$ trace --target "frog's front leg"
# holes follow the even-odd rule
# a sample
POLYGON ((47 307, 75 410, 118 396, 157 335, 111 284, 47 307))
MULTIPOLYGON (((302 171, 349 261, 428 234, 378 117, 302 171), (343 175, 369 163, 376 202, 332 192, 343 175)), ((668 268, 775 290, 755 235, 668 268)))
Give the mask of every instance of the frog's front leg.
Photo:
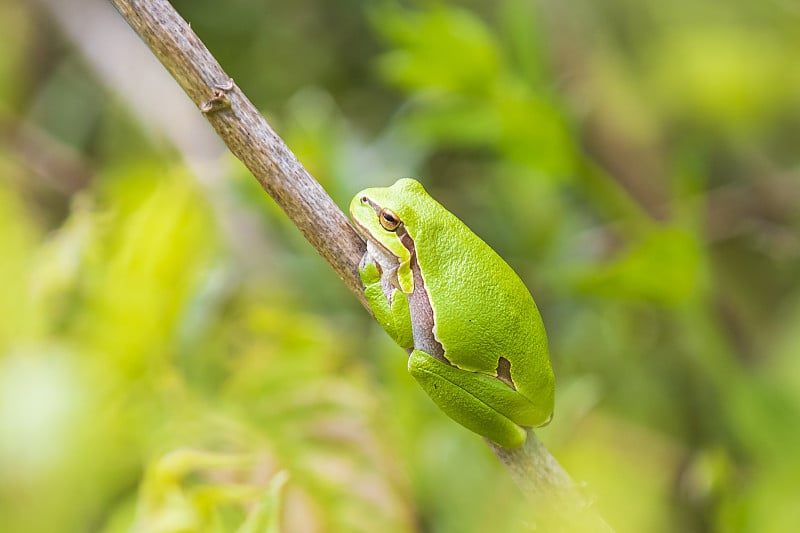
POLYGON ((413 346, 412 329, 408 300, 405 294, 382 278, 382 274, 378 264, 365 256, 359 269, 361 279, 364 286, 365 296, 375 318, 383 328, 397 344, 404 348, 409 349, 413 346))
POLYGON ((526 434, 524 427, 537 425, 540 421, 541 411, 524 396, 495 377, 481 373, 464 370, 441 361, 419 350, 414 350, 409 358, 408 367, 409 371, 442 411, 454 420, 472 431, 481 435, 506 448, 518 448, 525 442, 526 434))

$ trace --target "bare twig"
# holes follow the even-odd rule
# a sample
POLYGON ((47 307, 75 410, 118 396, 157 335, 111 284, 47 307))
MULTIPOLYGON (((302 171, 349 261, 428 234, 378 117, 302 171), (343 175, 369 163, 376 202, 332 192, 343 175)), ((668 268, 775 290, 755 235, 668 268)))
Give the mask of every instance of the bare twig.
MULTIPOLYGON (((231 151, 247 166, 265 190, 280 206, 310 242, 329 263, 363 305, 367 308, 356 266, 364 252, 364 243, 344 215, 315 180, 311 177, 189 27, 166 0, 111 0, 117 9, 158 58, 205 116, 231 151)), ((582 531, 610 531, 583 494, 533 433, 529 432, 526 446, 518 450, 507 450, 490 443, 491 449, 509 470, 511 475, 537 509, 537 523, 548 524, 548 530, 571 530, 579 523, 582 531)))
POLYGON ((533 506, 537 529, 546 532, 613 533, 613 529, 608 525, 596 510, 591 499, 575 484, 569 475, 543 445, 533 431, 529 429, 526 441, 522 448, 515 450, 505 449, 486 439, 487 444, 506 467, 510 475, 533 506))

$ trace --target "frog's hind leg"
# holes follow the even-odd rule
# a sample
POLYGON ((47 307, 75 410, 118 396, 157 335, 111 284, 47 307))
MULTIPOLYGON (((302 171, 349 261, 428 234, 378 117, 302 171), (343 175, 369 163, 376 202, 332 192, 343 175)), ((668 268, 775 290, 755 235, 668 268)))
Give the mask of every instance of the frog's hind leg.
POLYGON ((525 442, 526 433, 522 426, 535 425, 538 412, 524 396, 496 377, 476 372, 467 371, 441 361, 419 350, 414 350, 409 358, 409 371, 442 411, 460 424, 506 448, 517 448, 525 442))

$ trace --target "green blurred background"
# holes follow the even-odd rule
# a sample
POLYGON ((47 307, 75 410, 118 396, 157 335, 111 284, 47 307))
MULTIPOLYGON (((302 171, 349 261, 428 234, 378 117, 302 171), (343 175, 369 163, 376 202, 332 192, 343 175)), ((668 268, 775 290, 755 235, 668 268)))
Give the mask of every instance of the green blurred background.
MULTIPOLYGON (((800 530, 800 67, 800 6, 791 0, 557 1, 489 0, 394 2, 299 0, 175 0, 175 6, 340 207, 359 189, 413 175, 513 265, 536 297, 549 333, 558 385, 555 419, 539 435, 618 532, 784 532, 800 530)), ((410 531, 463 532, 524 530, 528 511, 499 463, 480 439, 445 418, 406 374, 404 357, 212 132, 209 126, 105 0, 0 0, 0 460, 0 529, 4 532, 121 532, 410 531)))

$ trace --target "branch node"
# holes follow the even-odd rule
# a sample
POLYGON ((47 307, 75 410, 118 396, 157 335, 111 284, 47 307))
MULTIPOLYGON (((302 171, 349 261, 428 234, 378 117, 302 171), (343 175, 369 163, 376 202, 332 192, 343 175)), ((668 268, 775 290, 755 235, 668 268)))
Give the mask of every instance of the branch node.
POLYGON ((206 114, 219 111, 230 107, 231 103, 226 94, 234 88, 234 82, 232 78, 229 78, 225 83, 215 83, 213 94, 211 98, 202 103, 200 110, 206 114))

